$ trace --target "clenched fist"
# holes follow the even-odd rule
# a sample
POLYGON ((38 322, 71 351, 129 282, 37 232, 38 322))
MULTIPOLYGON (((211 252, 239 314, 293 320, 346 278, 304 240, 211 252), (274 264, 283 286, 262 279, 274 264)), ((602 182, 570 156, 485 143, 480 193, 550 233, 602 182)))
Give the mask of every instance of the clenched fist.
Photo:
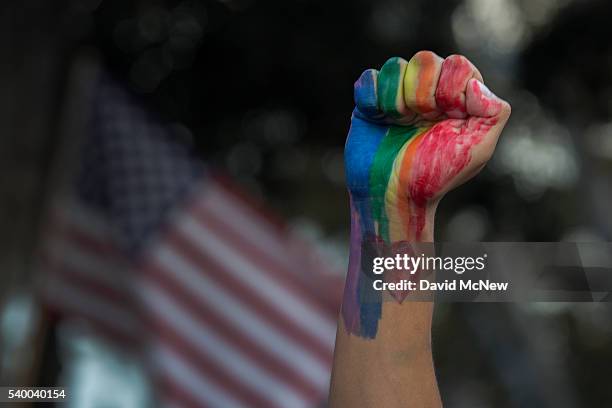
POLYGON ((440 199, 445 193, 477 174, 492 156, 499 136, 510 114, 509 104, 491 93, 485 86, 481 75, 474 65, 463 56, 453 55, 443 59, 430 51, 420 51, 407 62, 400 58, 390 58, 379 71, 371 69, 364 72, 355 84, 355 108, 345 149, 346 178, 351 199, 353 228, 359 228, 358 235, 389 244, 400 241, 433 241, 433 214, 440 199))

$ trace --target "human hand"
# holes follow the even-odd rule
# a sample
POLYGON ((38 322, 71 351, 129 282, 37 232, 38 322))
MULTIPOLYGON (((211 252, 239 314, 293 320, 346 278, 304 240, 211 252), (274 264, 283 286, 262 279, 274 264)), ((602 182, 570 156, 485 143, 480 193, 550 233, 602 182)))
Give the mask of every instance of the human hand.
POLYGON ((493 94, 484 86, 482 76, 475 66, 463 56, 453 55, 443 59, 429 51, 420 51, 407 62, 400 58, 390 58, 379 71, 372 69, 365 71, 355 84, 355 107, 345 148, 346 179, 351 199, 352 218, 358 218, 359 235, 387 243, 402 241, 433 241, 433 219, 436 206, 444 194, 476 175, 491 157, 501 132, 510 115, 510 105, 493 94))

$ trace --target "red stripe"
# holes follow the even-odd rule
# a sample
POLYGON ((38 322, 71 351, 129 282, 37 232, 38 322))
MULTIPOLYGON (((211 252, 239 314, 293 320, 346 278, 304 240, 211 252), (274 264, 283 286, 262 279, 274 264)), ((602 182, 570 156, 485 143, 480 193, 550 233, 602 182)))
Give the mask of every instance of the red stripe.
POLYGON ((58 303, 45 297, 43 300, 45 307, 52 316, 61 316, 61 319, 71 318, 81 319, 89 323, 88 328, 91 328, 94 332, 99 333, 101 337, 106 338, 110 341, 123 347, 136 350, 138 338, 134 334, 130 334, 99 319, 93 315, 88 313, 86 305, 82 305, 78 310, 70 306, 58 303))
POLYGON ((59 264, 49 264, 48 269, 49 273, 54 276, 56 280, 60 282, 65 279, 90 293, 94 293, 97 297, 106 299, 119 306, 127 308, 133 306, 126 292, 121 291, 90 278, 83 276, 72 268, 58 263, 59 264))
POLYGON ((241 203, 247 209, 254 213, 249 215, 250 218, 260 218, 273 229, 276 234, 280 235, 284 235, 287 229, 284 221, 274 213, 268 210, 268 208, 262 201, 255 199, 253 195, 246 193, 245 190, 233 181, 223 173, 215 170, 212 174, 212 180, 211 185, 220 188, 226 194, 227 194, 236 201, 241 203))
POLYGON ((155 374, 154 381, 157 390, 163 390, 163 398, 177 401, 186 408, 220 408, 208 405, 195 397, 182 387, 182 385, 177 383, 175 379, 163 372, 155 374))
POLYGON ((191 367, 205 375, 209 380, 214 381, 216 386, 221 389, 225 390, 227 394, 247 405, 255 404, 257 406, 266 407, 274 405, 273 401, 267 399, 265 395, 249 390, 246 385, 238 380, 232 375, 228 373, 226 367, 219 364, 180 335, 159 316, 150 314, 146 322, 147 326, 159 341, 171 348, 174 352, 182 356, 185 361, 189 362, 191 367))
MULTIPOLYGON (((202 224, 205 229, 211 230, 224 241, 230 243, 231 248, 238 248, 240 253, 245 254, 251 262, 258 265, 260 270, 266 273, 276 282, 280 283, 291 295, 307 304, 312 309, 332 321, 331 315, 335 318, 337 314, 337 308, 324 308, 322 300, 314 293, 314 289, 312 285, 308 285, 305 279, 288 270, 286 266, 271 257, 259 248, 254 243, 247 240, 229 224, 218 218, 207 213, 205 209, 201 208, 197 208, 193 212, 194 217, 202 224), (296 282, 296 278, 301 280, 296 282)), ((298 258, 295 262, 299 262, 298 258)))
POLYGON ((77 242, 90 252, 105 257, 120 257, 121 251, 107 239, 102 239, 97 237, 90 233, 87 229, 63 219, 57 218, 54 222, 54 226, 49 229, 47 241, 51 241, 58 238, 56 237, 64 238, 72 242, 77 242))
POLYGON ((223 337, 225 341, 249 357, 266 370, 290 384, 306 396, 313 397, 320 396, 320 390, 303 376, 297 367, 275 355, 268 352, 259 347, 233 326, 225 319, 212 311, 209 305, 201 299, 192 295, 173 279, 171 271, 164 271, 162 267, 156 264, 151 264, 146 268, 147 275, 157 281, 158 285, 170 294, 174 300, 180 303, 187 309, 203 324, 214 328, 216 333, 223 337))
POLYGON ((166 240, 175 252, 180 254, 198 267, 208 279, 213 280, 249 306, 259 316, 263 318, 276 327, 287 336, 307 350, 313 351, 323 364, 328 365, 332 358, 331 346, 323 344, 309 333, 298 326, 295 322, 257 295, 240 280, 233 277, 226 268, 205 255, 188 239, 179 234, 175 229, 167 233, 166 240))
POLYGON ((69 219, 70 215, 63 212, 55 211, 52 215, 49 229, 47 231, 47 239, 50 240, 54 239, 56 235, 61 237, 65 237, 73 241, 77 241, 94 253, 105 256, 119 256, 121 253, 117 247, 111 243, 108 236, 103 240, 90 233, 87 228, 83 228, 79 225, 74 223, 75 219, 69 219))
MULTIPOLYGON (((224 193, 228 195, 231 201, 242 204, 241 206, 248 214, 248 218, 254 219, 261 218, 262 222, 271 228, 273 234, 277 237, 283 237, 288 235, 286 222, 270 211, 268 207, 260 200, 249 194, 240 186, 226 175, 218 171, 212 173, 214 184, 224 193)), ((320 255, 310 243, 303 242, 303 250, 312 255, 316 259, 320 258, 320 255)), ((298 236, 292 234, 295 241, 302 241, 298 236)))
MULTIPOLYGON (((98 282, 81 275, 72 268, 52 258, 52 255, 45 253, 43 260, 49 260, 46 264, 47 272, 57 285, 62 286, 70 287, 88 298, 95 298, 111 304, 127 313, 133 311, 133 304, 126 293, 98 282)), ((101 330, 117 341, 130 343, 135 341, 132 337, 121 329, 104 322, 92 314, 88 313, 86 302, 80 302, 78 309, 71 305, 66 305, 51 292, 42 287, 40 291, 42 294, 44 302, 48 308, 57 312, 62 311, 62 316, 72 316, 81 317, 91 321, 94 326, 99 326, 101 330)))
POLYGON ((106 241, 103 241, 87 233, 80 230, 75 225, 68 225, 62 229, 63 236, 64 236, 71 241, 78 242, 80 246, 86 248, 88 252, 105 257, 112 257, 121 259, 121 252, 113 245, 106 241))

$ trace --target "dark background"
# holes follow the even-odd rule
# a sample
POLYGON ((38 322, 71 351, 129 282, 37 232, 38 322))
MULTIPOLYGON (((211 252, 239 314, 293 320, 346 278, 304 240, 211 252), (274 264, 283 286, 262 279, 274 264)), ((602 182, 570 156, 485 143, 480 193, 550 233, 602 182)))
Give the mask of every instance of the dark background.
MULTIPOLYGON (((4 1, 0 7, 2 58, 0 65, 0 175, 0 305, 4 304, 1 380, 31 365, 23 349, 29 328, 32 254, 39 231, 42 205, 50 190, 48 177, 61 137, 57 120, 73 58, 84 50, 98 54, 113 75, 128 85, 154 111, 167 120, 185 125, 185 133, 209 165, 224 169, 251 194, 266 202, 279 215, 325 244, 340 263, 346 262, 348 229, 347 197, 343 184, 342 150, 352 108, 352 84, 364 69, 380 66, 390 55, 408 58, 418 50, 430 49, 442 56, 462 52, 479 67, 489 87, 513 105, 513 114, 492 162, 476 179, 446 197, 439 208, 435 239, 443 241, 609 241, 612 237, 611 197, 612 135, 612 2, 579 0, 397 0, 334 2, 321 0, 277 1, 51 1, 4 1)), ((612 389, 608 386, 612 351, 612 315, 608 304, 556 304, 517 305, 451 304, 438 306, 434 331, 434 351, 441 391, 448 407, 579 406, 595 407, 612 405, 612 389)))

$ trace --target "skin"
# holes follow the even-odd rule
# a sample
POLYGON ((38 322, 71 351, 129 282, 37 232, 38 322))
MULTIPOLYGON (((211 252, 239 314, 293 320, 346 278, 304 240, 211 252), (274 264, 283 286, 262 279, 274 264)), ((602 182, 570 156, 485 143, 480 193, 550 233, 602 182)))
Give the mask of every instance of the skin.
MULTIPOLYGON (((379 70, 366 70, 355 84, 355 107, 345 148, 345 170, 351 210, 351 233, 349 266, 337 336, 330 394, 330 407, 440 407, 441 403, 433 367, 430 336, 433 302, 404 301, 410 294, 406 292, 382 293, 372 289, 372 257, 415 253, 418 242, 432 242, 436 207, 444 194, 475 176, 492 156, 498 139, 510 115, 510 105, 484 87, 481 73, 463 56, 453 55, 443 59, 430 51, 420 51, 408 61, 392 57, 379 70)), ((386 282, 409 277, 390 270, 382 276, 386 282)))

